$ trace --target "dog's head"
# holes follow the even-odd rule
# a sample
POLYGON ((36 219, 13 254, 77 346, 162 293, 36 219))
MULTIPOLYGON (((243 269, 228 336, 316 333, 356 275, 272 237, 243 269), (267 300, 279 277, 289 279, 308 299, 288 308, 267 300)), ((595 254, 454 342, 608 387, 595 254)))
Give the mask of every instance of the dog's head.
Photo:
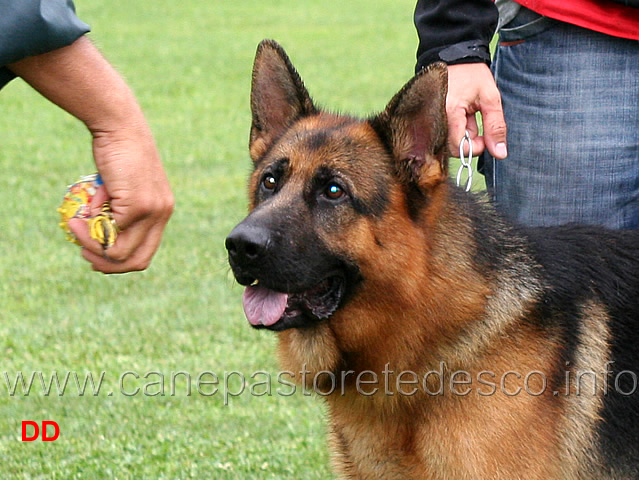
POLYGON ((250 180, 250 213, 226 238, 230 264, 237 281, 246 287, 243 299, 245 313, 252 326, 278 331, 309 326, 329 319, 357 296, 367 282, 395 275, 400 268, 406 269, 419 252, 410 252, 410 241, 402 241, 402 235, 412 235, 410 228, 398 233, 398 222, 418 222, 415 206, 427 202, 432 191, 447 178, 445 101, 447 80, 445 66, 438 64, 420 72, 396 94, 382 113, 366 120, 323 112, 315 106, 302 81, 282 48, 273 41, 263 41, 258 48, 254 65, 251 97, 252 123, 250 135, 250 155, 255 165, 250 180))

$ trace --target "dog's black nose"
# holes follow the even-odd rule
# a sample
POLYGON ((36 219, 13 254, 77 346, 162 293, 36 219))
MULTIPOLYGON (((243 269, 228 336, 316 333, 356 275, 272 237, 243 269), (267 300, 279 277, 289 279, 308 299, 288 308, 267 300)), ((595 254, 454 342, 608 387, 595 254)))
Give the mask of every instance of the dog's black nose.
POLYGON ((225 245, 231 259, 236 263, 240 265, 247 265, 255 262, 263 258, 268 248, 270 241, 270 234, 268 230, 262 227, 258 227, 244 223, 240 223, 226 238, 225 245))

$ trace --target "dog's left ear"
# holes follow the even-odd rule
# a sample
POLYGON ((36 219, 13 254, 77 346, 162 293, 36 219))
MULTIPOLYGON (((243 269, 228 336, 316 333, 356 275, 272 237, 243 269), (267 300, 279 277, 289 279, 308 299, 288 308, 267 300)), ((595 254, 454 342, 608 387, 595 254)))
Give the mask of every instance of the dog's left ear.
POLYGON ((422 70, 405 85, 390 101, 384 112, 371 120, 371 124, 391 150, 397 171, 403 181, 415 184, 424 191, 444 181, 448 176, 447 125, 445 106, 447 90, 447 66, 442 63, 435 63, 422 70))
POLYGON ((256 162, 284 132, 294 121, 303 116, 312 114, 317 112, 309 95, 300 77, 283 48, 273 40, 263 40, 258 47, 253 67, 251 99, 252 122, 249 145, 251 158, 256 162))

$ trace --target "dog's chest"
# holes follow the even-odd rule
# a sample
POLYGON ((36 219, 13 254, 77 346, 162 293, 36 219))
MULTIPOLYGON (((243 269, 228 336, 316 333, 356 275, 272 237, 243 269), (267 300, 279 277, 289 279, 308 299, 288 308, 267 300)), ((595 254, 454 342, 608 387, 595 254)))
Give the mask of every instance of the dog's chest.
MULTIPOLYGON (((535 434, 519 435, 497 417, 479 414, 473 398, 461 400, 431 402, 427 412, 396 410, 384 413, 351 409, 331 409, 331 447, 334 465, 341 478, 366 479, 444 480, 455 479, 459 480, 484 478, 510 480, 514 478, 538 479, 559 478, 556 451, 547 450, 543 437, 549 434, 542 426, 535 434)), ((483 405, 490 413, 496 405, 483 405)))

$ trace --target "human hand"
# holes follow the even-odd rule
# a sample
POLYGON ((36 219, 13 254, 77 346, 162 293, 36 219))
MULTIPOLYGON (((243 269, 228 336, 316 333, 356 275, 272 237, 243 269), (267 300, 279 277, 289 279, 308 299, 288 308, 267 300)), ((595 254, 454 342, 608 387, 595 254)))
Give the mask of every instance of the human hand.
MULTIPOLYGON (((449 130, 448 134, 449 150, 454 156, 458 155, 460 142, 467 130, 471 139, 474 155, 480 155, 486 148, 496 159, 504 159, 507 155, 506 135, 507 129, 502 108, 500 95, 491 72, 487 65, 483 63, 472 63, 448 66, 448 92, 446 102, 449 130), (481 113, 483 125, 483 136, 479 136, 479 130, 475 114, 481 113)), ((464 147, 464 153, 468 155, 468 143, 464 147)))
POLYGON ((113 217, 121 230, 115 243, 105 251, 99 243, 90 237, 86 222, 79 219, 69 220, 69 226, 83 247, 83 257, 92 263, 94 269, 106 273, 118 273, 146 269, 158 247, 165 226, 172 212, 174 200, 151 133, 143 114, 130 88, 86 37, 82 37, 71 45, 44 54, 26 58, 8 67, 48 99, 82 121, 92 134, 94 159, 105 186, 92 199, 91 214, 96 216, 105 200, 110 200, 113 217))
POLYGON ((97 215, 105 201, 110 200, 113 217, 120 231, 114 244, 105 251, 101 244, 90 237, 87 222, 80 219, 69 220, 69 226, 83 248, 82 255, 95 269, 104 273, 120 273, 146 269, 159 246, 164 228, 172 212, 173 206, 173 197, 154 142, 146 124, 142 124, 130 131, 120 127, 116 132, 94 132, 93 148, 95 161, 104 183, 93 198, 90 207, 91 216, 97 215))

